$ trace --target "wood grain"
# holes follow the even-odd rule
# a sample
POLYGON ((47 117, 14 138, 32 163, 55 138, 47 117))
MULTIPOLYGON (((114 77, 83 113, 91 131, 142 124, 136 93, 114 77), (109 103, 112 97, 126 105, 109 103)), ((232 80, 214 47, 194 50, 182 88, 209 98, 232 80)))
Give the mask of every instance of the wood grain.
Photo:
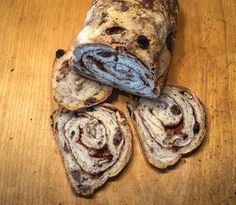
MULTIPOLYGON (((172 64, 169 77, 169 82, 186 86, 195 92, 202 100, 206 106, 208 114, 208 134, 206 140, 198 151, 185 158, 176 166, 165 172, 161 172, 147 164, 141 152, 137 137, 134 140, 134 151, 132 160, 126 170, 114 180, 108 183, 91 199, 78 198, 73 193, 67 180, 60 154, 50 128, 49 117, 53 109, 50 82, 51 69, 55 53, 58 48, 68 48, 82 27, 86 13, 90 5, 90 0, 72 0, 68 1, 56 0, 0 0, 0 7, 0 204, 6 205, 23 204, 32 205, 57 204, 55 205, 74 204, 84 205, 89 204, 111 205, 122 204, 136 205, 149 204, 177 204, 181 205, 196 204, 236 204, 236 87, 236 0, 230 0, 180 0, 180 13, 178 21, 178 31, 172 64)), ((124 99, 120 97, 120 104, 122 108, 124 99)))

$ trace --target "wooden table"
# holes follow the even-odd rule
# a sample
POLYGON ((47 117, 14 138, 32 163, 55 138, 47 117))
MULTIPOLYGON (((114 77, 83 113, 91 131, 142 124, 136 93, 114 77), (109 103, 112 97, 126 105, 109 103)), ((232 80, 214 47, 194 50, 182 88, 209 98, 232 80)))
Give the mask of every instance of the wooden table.
POLYGON ((67 180, 59 150, 51 132, 49 117, 53 109, 50 88, 50 80, 52 65, 55 53, 58 48, 68 48, 82 27, 86 13, 90 5, 90 0, 0 0, 0 7, 0 205, 7 205, 19 204, 36 205, 96 204, 105 205, 125 204, 129 205, 154 204, 166 205, 175 204, 183 205, 194 204, 236 204, 236 39, 236 0, 180 0, 180 13, 178 21, 178 31, 173 61, 169 77, 169 82, 186 86, 195 92, 202 100, 206 106, 208 115, 208 134, 206 140, 198 151, 187 157, 183 158, 177 166, 165 172, 161 172, 147 164, 143 156, 136 136, 135 135, 133 157, 126 170, 116 179, 108 183, 91 199, 83 199, 74 195, 67 180))

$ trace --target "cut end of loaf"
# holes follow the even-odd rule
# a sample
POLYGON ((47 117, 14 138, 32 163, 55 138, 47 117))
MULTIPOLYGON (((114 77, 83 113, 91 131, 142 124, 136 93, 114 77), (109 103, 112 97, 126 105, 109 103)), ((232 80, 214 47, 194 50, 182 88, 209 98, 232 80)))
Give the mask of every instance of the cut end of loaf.
POLYGON ((147 67, 143 61, 136 56, 130 53, 125 47, 119 46, 115 48, 109 46, 104 44, 92 43, 94 44, 85 44, 78 47, 73 50, 74 58, 73 65, 76 71, 81 75, 85 77, 119 89, 135 95, 151 98, 158 98, 160 91, 160 87, 155 85, 155 74, 147 67))

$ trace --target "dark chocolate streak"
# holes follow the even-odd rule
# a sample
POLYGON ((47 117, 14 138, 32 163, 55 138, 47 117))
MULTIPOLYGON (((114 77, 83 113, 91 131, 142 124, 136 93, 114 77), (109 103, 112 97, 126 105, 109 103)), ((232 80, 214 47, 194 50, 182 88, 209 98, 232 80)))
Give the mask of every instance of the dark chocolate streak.
POLYGON ((193 130, 194 134, 198 134, 200 130, 200 125, 196 120, 193 130))
POLYGON ((166 45, 168 50, 171 51, 172 51, 173 45, 173 41, 174 33, 171 33, 167 36, 166 41, 166 45))
POLYGON ((119 34, 126 30, 124 27, 118 26, 112 26, 114 27, 107 28, 105 31, 106 34, 109 35, 119 34))
POLYGON ((106 71, 107 70, 104 66, 103 63, 97 60, 93 57, 92 56, 88 56, 87 59, 91 61, 95 64, 96 64, 99 69, 102 70, 106 71))
POLYGON ((194 109, 192 105, 191 106, 192 108, 195 121, 194 128, 193 126, 193 131, 195 135, 199 133, 200 129, 200 125, 196 118, 196 114, 194 109))
POLYGON ((115 54, 113 54, 113 53, 105 51, 100 51, 102 52, 98 52, 97 54, 103 57, 110 57, 115 54))

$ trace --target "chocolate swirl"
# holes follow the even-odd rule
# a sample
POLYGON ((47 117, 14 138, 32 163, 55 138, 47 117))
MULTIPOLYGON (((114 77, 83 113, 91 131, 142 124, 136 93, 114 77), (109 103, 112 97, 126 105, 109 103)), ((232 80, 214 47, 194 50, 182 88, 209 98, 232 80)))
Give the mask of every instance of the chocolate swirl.
POLYGON ((148 1, 138 0, 115 1, 111 0, 96 0, 90 10, 89 10, 83 30, 78 35, 74 44, 74 59, 73 64, 77 72, 84 77, 91 79, 138 96, 153 98, 157 98, 165 84, 168 71, 171 59, 171 53, 176 31, 176 20, 178 12, 178 4, 176 0, 169 1, 165 0, 148 1))
POLYGON ((70 110, 74 110, 95 105, 103 101, 112 94, 112 88, 105 86, 93 81, 84 78, 76 72, 74 70, 71 64, 72 56, 72 50, 70 50, 66 53, 59 49, 56 54, 57 58, 54 65, 54 70, 52 78, 52 85, 54 98, 58 104, 70 110))
POLYGON ((106 104, 95 108, 72 112, 66 111, 58 112, 53 115, 53 126, 55 131, 58 130, 58 139, 64 158, 69 177, 73 187, 80 195, 91 195, 95 189, 105 183, 109 177, 113 176, 120 172, 128 161, 130 157, 132 144, 131 145, 132 138, 130 128, 123 113, 110 105, 106 104))
POLYGON ((205 114, 203 106, 197 97, 187 89, 173 86, 166 86, 163 91, 162 95, 156 100, 140 99, 137 106, 133 106, 136 125, 140 134, 140 139, 146 156, 151 164, 159 168, 166 168, 167 166, 175 164, 183 154, 190 152, 199 146, 205 136, 206 128, 205 114))

